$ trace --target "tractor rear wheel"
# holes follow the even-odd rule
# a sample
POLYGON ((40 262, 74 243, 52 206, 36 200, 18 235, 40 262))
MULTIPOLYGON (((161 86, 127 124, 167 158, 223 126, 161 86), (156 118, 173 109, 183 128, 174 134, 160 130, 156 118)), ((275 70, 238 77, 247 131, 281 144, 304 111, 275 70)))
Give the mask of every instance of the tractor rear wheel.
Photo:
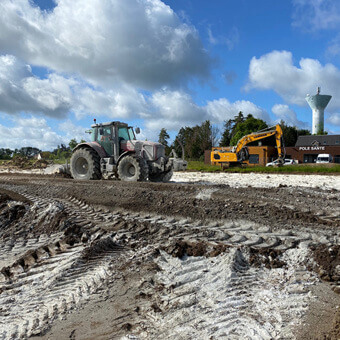
POLYGON ((121 159, 118 165, 118 176, 120 180, 125 181, 146 181, 148 177, 148 167, 144 159, 140 157, 128 155, 121 159))
POLYGON ((73 152, 70 162, 70 168, 71 174, 74 179, 87 180, 96 180, 101 178, 100 163, 100 158, 98 154, 93 150, 89 148, 81 148, 73 152))
POLYGON ((169 170, 170 171, 149 175, 149 177, 150 181, 155 182, 169 182, 172 177, 173 173, 173 169, 169 170))

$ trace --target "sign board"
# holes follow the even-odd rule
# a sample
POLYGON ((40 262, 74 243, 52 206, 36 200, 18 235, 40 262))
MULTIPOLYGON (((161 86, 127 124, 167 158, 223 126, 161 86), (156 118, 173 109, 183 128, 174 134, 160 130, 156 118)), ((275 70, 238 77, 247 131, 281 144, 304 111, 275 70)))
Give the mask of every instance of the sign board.
POLYGON ((303 147, 299 147, 299 151, 324 151, 325 149, 325 147, 323 146, 301 146, 303 147))

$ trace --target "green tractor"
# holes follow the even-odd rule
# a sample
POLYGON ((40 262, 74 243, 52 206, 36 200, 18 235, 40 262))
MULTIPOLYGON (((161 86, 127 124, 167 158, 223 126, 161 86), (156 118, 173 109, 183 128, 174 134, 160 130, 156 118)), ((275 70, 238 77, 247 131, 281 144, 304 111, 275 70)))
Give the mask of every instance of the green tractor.
MULTIPOLYGON (((125 123, 117 121, 97 124, 95 119, 91 129, 87 132, 91 134, 91 142, 83 143, 78 144, 74 149, 70 162, 70 171, 73 178, 79 180, 94 180, 115 177, 123 181, 144 181, 148 180, 156 182, 168 182, 171 178, 173 173, 174 163, 177 170, 184 170, 186 167, 186 162, 177 158, 169 158, 165 156, 165 148, 162 144, 154 142, 136 140, 135 133, 132 127, 125 123)), ((136 128, 136 134, 140 133, 139 128, 136 128)))

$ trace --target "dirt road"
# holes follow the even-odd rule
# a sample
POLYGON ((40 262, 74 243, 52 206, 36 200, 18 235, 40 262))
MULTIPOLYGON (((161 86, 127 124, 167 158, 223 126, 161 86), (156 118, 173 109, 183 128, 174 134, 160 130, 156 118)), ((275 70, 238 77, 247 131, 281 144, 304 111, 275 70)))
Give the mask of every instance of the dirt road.
POLYGON ((340 318, 337 312, 340 301, 340 196, 336 180, 333 186, 325 176, 317 179, 328 182, 326 186, 300 185, 289 186, 273 181, 270 187, 253 187, 251 182, 237 188, 229 184, 197 183, 178 177, 178 183, 126 183, 115 181, 77 181, 59 177, 22 174, 0 174, 0 181, 0 339, 18 338, 49 339, 318 339, 338 339, 340 318))

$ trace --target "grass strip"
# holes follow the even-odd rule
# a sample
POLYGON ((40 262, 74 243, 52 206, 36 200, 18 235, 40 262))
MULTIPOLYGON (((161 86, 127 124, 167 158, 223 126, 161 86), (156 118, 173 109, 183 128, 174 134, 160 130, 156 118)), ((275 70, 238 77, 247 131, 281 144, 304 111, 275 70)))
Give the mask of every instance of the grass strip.
POLYGON ((266 167, 262 166, 246 167, 236 167, 226 168, 222 170, 220 166, 205 164, 204 162, 196 161, 188 161, 188 171, 213 172, 221 172, 244 173, 294 173, 298 173, 335 174, 340 174, 340 165, 335 165, 329 166, 329 164, 323 165, 307 165, 305 164, 291 165, 279 167, 266 167))

